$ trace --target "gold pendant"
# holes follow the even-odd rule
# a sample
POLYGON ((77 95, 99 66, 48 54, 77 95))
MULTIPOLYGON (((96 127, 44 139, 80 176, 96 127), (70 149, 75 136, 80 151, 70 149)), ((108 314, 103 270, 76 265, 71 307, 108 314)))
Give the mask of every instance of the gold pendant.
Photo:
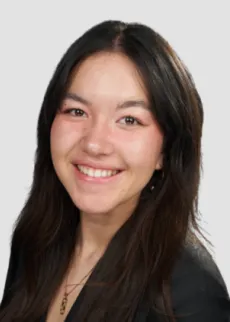
POLYGON ((60 307, 60 313, 62 316, 65 312, 68 301, 68 296, 66 292, 65 291, 60 307))

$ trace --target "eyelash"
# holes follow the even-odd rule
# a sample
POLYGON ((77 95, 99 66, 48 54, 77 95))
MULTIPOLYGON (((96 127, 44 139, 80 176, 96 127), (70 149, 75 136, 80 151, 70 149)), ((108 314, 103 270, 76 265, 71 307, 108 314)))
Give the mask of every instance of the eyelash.
POLYGON ((72 113, 73 112, 80 111, 84 113, 86 113, 84 111, 78 108, 71 108, 64 110, 64 114, 69 114, 73 115, 74 116, 81 116, 83 115, 70 114, 72 113))
POLYGON ((136 118, 130 115, 128 115, 122 118, 123 119, 132 119, 135 123, 136 124, 130 123, 132 124, 127 124, 126 122, 126 125, 142 125, 142 123, 136 118))
MULTIPOLYGON (((86 114, 82 109, 78 108, 69 108, 64 111, 64 114, 69 114, 73 116, 80 117, 82 117, 84 113, 85 114, 86 114), (80 112, 82 114, 76 114, 76 111, 80 112), (75 112, 74 114, 70 114, 73 112, 75 112)), ((130 115, 127 115, 120 119, 130 119, 134 121, 135 123, 136 124, 130 123, 132 124, 127 124, 126 122, 126 125, 143 125, 138 119, 130 115)))

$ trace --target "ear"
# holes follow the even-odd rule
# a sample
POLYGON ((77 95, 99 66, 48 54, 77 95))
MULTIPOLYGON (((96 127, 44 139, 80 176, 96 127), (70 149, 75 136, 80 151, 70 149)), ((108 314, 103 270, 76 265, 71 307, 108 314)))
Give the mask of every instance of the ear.
POLYGON ((159 156, 158 161, 157 161, 155 169, 157 170, 161 170, 163 166, 163 155, 162 152, 159 156))

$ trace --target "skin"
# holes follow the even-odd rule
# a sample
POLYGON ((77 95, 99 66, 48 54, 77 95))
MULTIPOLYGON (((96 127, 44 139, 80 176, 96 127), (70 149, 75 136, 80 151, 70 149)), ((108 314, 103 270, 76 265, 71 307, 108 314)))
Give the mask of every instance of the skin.
POLYGON ((149 108, 148 97, 141 79, 133 63, 124 55, 120 53, 99 53, 88 58, 75 69, 67 93, 67 97, 63 100, 60 109, 55 118, 51 130, 51 151, 53 163, 57 174, 76 206, 80 209, 82 229, 90 240, 94 234, 92 243, 95 244, 95 239, 101 240, 103 244, 124 222, 130 216, 138 201, 141 192, 148 182, 156 169, 160 169, 162 165, 162 157, 161 152, 163 140, 163 136, 149 108), (121 169, 122 171, 111 180, 102 183, 80 180, 76 174, 75 163, 83 163, 96 165, 96 168, 121 169), (131 100, 142 101, 143 104, 133 103, 126 103, 131 100), (76 95, 88 102, 83 102, 76 100, 76 95))
MULTIPOLYGON (((49 309, 47 320, 49 322, 63 321, 88 278, 90 272, 104 252, 111 238, 132 213, 138 201, 141 192, 152 176, 155 170, 162 167, 162 151, 163 136, 149 108, 148 97, 141 79, 133 63, 124 54, 114 53, 101 53, 90 57, 78 66, 74 72, 67 93, 67 97, 63 101, 52 125, 51 132, 51 152, 53 164, 57 175, 69 194, 74 203, 80 210, 79 238, 76 244, 76 250, 69 269, 66 273, 49 309), (77 176, 76 163, 92 164, 98 168, 118 169, 122 170, 119 174, 108 180, 90 180, 77 176), (79 283, 87 274, 87 278, 68 296, 68 305, 64 316, 60 319, 60 304, 67 284, 79 283), (140 102, 135 103, 129 100, 140 102)), ((67 286, 67 292, 73 288, 67 286)))

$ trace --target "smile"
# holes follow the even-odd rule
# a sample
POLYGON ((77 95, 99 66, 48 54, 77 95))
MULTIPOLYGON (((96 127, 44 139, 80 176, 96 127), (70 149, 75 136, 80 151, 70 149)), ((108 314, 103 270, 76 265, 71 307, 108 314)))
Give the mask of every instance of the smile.
POLYGON ((96 169, 88 167, 81 165, 77 165, 78 170, 85 175, 86 175, 90 177, 99 178, 104 178, 113 176, 119 173, 121 171, 117 170, 112 170, 96 169))

